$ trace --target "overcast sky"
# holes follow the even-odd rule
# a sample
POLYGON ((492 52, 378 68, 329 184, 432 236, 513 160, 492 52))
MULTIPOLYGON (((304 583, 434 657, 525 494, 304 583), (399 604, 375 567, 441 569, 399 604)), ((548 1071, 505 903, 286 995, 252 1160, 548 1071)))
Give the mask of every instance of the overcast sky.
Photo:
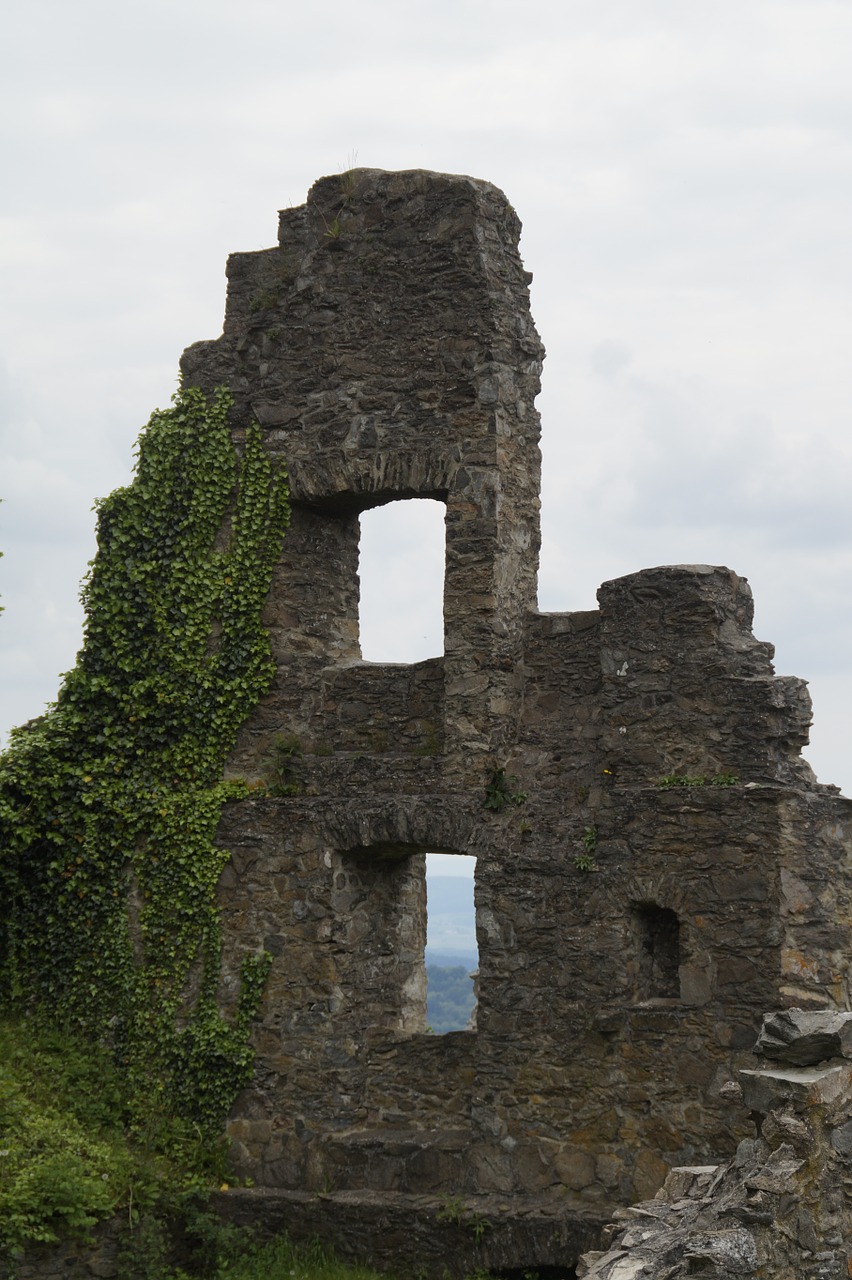
MULTIPOLYGON (((533 274, 533 313, 548 351, 543 380, 544 528, 540 605, 549 611, 593 607, 599 582, 658 563, 724 563, 750 579, 757 600, 756 634, 777 644, 776 670, 809 679, 816 717, 809 757, 821 779, 852 793, 852 436, 849 431, 852 280, 852 5, 848 0, 444 0, 373 0, 319 7, 292 0, 145 0, 133 7, 99 0, 30 0, 5 14, 0 66, 3 195, 0 199, 0 572, 0 733, 43 710, 80 645, 78 583, 94 551, 92 502, 129 478, 134 440, 153 409, 170 401, 182 348, 221 331, 226 255, 275 244, 278 207, 301 203, 315 178, 349 165, 467 172, 500 185, 524 220, 522 253, 533 274)), ((387 559, 388 537, 364 531, 382 560, 385 612, 369 633, 389 635, 410 583, 424 578, 387 559)), ((412 658, 435 649, 428 625, 414 618, 396 642, 412 658)), ((392 539, 402 551, 419 533, 392 539)))

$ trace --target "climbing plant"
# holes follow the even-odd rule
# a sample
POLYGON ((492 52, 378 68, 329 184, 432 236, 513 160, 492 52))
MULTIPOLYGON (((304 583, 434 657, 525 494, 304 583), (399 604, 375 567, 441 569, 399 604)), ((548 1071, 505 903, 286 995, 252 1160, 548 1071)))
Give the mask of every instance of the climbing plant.
POLYGON ((214 889, 228 854, 213 842, 223 804, 245 795, 245 784, 222 781, 222 764, 243 721, 269 684, 273 665, 260 614, 289 515, 285 478, 274 466, 253 428, 238 454, 228 431, 229 394, 221 389, 209 402, 198 389, 184 389, 167 410, 155 412, 139 440, 134 481, 98 504, 98 551, 81 591, 86 617, 83 648, 48 714, 13 733, 10 747, 0 759, 0 999, 14 1010, 34 1012, 108 1042, 144 1097, 144 1116, 178 1115, 215 1128, 251 1069, 248 1029, 258 1006, 267 964, 262 954, 244 964, 238 1012, 228 1021, 214 1001, 220 966, 220 936, 214 889))

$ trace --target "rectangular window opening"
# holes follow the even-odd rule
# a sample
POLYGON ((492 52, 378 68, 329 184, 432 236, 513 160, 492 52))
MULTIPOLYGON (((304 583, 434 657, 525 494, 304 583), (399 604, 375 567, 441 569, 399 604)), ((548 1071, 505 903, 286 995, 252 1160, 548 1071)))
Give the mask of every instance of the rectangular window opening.
POLYGON ((479 963, 474 899, 476 857, 441 853, 427 855, 427 936, 426 947, 427 1009, 426 1020, 431 1033, 440 1034, 461 1030, 475 1030, 479 963))
POLYGON ((444 502, 424 498, 393 501, 360 513, 359 577, 360 581, 359 627, 362 658, 371 662, 409 664, 444 654, 443 596, 445 559, 444 502))
POLYGON ((636 947, 636 996, 639 1001, 658 999, 680 999, 680 969, 681 957, 680 922, 676 912, 653 903, 640 903, 633 908, 633 929, 636 947))

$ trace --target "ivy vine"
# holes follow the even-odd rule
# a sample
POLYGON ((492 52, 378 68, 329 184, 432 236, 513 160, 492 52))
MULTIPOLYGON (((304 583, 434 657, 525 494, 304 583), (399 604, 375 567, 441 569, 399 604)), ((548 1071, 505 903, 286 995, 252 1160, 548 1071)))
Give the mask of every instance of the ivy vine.
POLYGON ((222 781, 222 765, 240 726, 270 683, 273 667, 261 612, 290 513, 285 478, 265 453, 258 428, 251 428, 238 455, 228 428, 231 397, 222 389, 209 401, 198 389, 183 389, 168 410, 155 412, 139 440, 134 482, 98 504, 98 551, 81 591, 86 618, 83 648, 48 714, 13 733, 10 747, 0 759, 0 999, 14 1010, 37 1012, 110 1043, 144 1099, 145 1116, 181 1116, 215 1130, 252 1068, 248 1034, 259 1002, 269 958, 253 955, 244 964, 238 1012, 228 1021, 215 999, 221 947, 215 888, 228 853, 213 843, 223 804, 246 793, 245 784, 222 781))

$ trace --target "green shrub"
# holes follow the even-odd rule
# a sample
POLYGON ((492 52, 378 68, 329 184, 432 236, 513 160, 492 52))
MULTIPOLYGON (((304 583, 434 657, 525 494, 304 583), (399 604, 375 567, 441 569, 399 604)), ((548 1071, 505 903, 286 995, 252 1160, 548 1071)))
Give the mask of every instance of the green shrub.
POLYGON ((19 1026, 7 1020, 0 1024, 0 1243, 11 1248, 29 1241, 53 1241, 65 1234, 85 1234, 99 1218, 109 1215, 126 1197, 132 1181, 132 1162, 121 1128, 122 1106, 114 1070, 100 1049, 88 1052, 79 1043, 54 1031, 40 1031, 28 1025, 19 1026))
POLYGON ((309 1244, 296 1244, 283 1236, 267 1244, 246 1250, 244 1242, 239 1255, 221 1263, 216 1273, 216 1280, 291 1280, 295 1277, 299 1280, 388 1280, 387 1275, 382 1276, 368 1268, 346 1264, 335 1257, 334 1253, 317 1241, 309 1244))

